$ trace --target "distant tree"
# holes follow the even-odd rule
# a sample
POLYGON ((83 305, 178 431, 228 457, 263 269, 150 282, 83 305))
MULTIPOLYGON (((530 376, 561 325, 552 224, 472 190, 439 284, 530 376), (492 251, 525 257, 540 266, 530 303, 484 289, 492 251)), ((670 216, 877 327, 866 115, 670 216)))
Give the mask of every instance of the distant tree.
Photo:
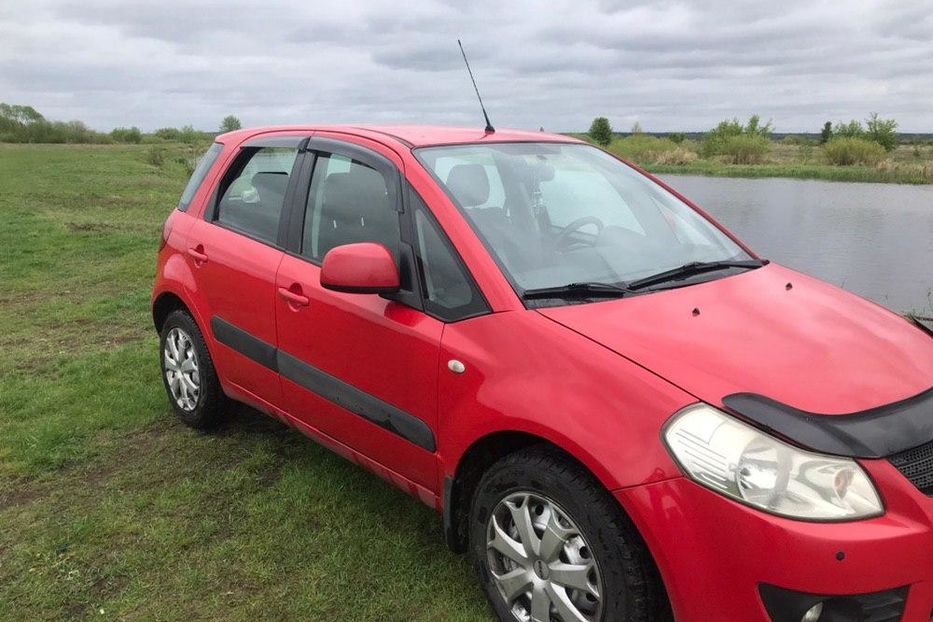
POLYGON ((832 129, 833 137, 856 138, 860 138, 864 136, 865 131, 861 124, 858 120, 852 120, 847 123, 837 122, 832 129))
POLYGON ((761 161, 770 149, 771 143, 770 137, 773 130, 773 126, 770 120, 762 126, 759 115, 752 115, 744 126, 737 118, 722 121, 703 138, 702 152, 705 157, 722 156, 734 163, 741 164, 753 164, 761 161))
POLYGON ((179 139, 181 132, 176 128, 167 127, 165 128, 159 128, 152 133, 157 137, 166 140, 174 141, 179 139))
POLYGON ((865 137, 879 144, 888 152, 893 151, 897 145, 898 137, 896 130, 898 125, 895 119, 880 119, 877 113, 872 113, 866 123, 867 129, 865 133, 865 137))
POLYGON ((180 129, 178 138, 182 143, 192 144, 198 141, 201 134, 190 125, 186 125, 180 129))
POLYGON ((129 128, 122 127, 113 129, 110 134, 114 141, 118 142, 139 144, 143 138, 140 130, 136 126, 129 128))
POLYGON ((673 132, 668 134, 668 138, 673 142, 677 144, 683 143, 686 139, 686 135, 682 132, 673 132))
POLYGON ((227 115, 223 120, 220 126, 220 131, 223 133, 229 132, 241 129, 242 127, 240 120, 236 116, 232 115, 227 115))
POLYGON ((742 133, 750 135, 760 136, 764 138, 770 138, 773 131, 773 125, 771 119, 765 124, 761 126, 759 114, 752 115, 744 128, 742 133))
POLYGON ((638 121, 636 121, 633 125, 630 131, 631 134, 634 135, 643 134, 644 132, 642 127, 638 121))
POLYGON ((0 142, 29 143, 102 143, 113 142, 110 136, 92 130, 80 121, 50 121, 30 106, 0 103, 0 142))
POLYGON ((820 144, 824 144, 828 142, 833 136, 832 124, 830 121, 826 121, 821 131, 820 144))
POLYGON ((609 121, 606 117, 598 117, 593 120, 588 133, 591 139, 601 146, 607 146, 611 143, 613 131, 609 121))
POLYGON ((45 120, 44 117, 31 106, 17 105, 12 105, 4 103, 0 103, 0 117, 19 124, 24 125, 45 120))

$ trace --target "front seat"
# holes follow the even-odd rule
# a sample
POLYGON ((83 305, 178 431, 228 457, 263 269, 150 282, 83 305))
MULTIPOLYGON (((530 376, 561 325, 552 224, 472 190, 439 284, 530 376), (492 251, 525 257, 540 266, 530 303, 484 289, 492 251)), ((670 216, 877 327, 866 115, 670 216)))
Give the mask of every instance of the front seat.
POLYGON ((490 234, 495 235, 495 230, 502 230, 510 225, 504 210, 500 207, 477 207, 488 202, 490 194, 490 183, 485 167, 479 164, 459 164, 452 167, 448 174, 446 184, 449 191, 460 205, 466 212, 469 218, 474 221, 484 234, 490 234))
POLYGON ((385 180, 380 173, 367 167, 354 165, 349 172, 329 174, 323 182, 321 212, 316 256, 323 257, 330 249, 341 245, 366 241, 382 242, 391 250, 396 247, 398 236, 397 214, 390 206, 385 180))
POLYGON ((466 209, 473 208, 486 203, 489 199, 490 189, 489 179, 484 166, 480 164, 457 164, 449 171, 446 182, 447 188, 461 206, 466 209))
POLYGON ((541 243, 537 230, 530 226, 523 227, 510 218, 503 206, 478 207, 487 203, 490 197, 490 184, 486 169, 482 164, 459 164, 452 167, 447 177, 446 185, 449 191, 464 210, 484 238, 495 248, 500 249, 500 257, 510 269, 521 271, 531 269, 545 261, 541 248, 541 243))

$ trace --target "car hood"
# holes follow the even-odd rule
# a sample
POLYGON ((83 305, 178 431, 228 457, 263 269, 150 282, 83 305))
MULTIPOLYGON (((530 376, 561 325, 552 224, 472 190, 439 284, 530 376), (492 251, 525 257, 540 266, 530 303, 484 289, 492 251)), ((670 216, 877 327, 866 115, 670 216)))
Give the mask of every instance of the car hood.
POLYGON ((759 394, 803 411, 831 415, 841 415, 862 411, 914 396, 933 386, 933 339, 905 319, 873 303, 818 280, 772 263, 765 267, 696 285, 604 302, 540 309, 539 313, 641 365, 702 400, 721 407, 723 397, 737 393, 759 394))

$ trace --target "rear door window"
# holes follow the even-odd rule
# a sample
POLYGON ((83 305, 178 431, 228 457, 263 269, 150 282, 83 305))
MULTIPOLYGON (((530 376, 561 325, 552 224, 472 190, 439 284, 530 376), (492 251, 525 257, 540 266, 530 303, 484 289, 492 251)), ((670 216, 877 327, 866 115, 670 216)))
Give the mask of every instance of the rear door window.
POLYGON ((228 172, 221 186, 221 197, 217 204, 216 221, 256 239, 274 244, 277 239, 280 219, 289 182, 298 152, 296 148, 271 147, 245 148, 228 172))
POLYGON ((181 211, 187 211, 194 196, 223 149, 223 145, 219 143, 213 143, 211 146, 199 160, 183 192, 177 208, 181 211))

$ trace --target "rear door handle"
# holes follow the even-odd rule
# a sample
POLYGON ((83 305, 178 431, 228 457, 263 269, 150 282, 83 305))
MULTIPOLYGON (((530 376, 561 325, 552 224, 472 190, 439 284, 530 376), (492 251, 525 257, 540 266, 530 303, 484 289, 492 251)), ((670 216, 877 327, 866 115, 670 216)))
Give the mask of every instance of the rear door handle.
POLYGON ((203 263, 207 262, 208 258, 207 254, 203 253, 204 249, 203 245, 199 244, 197 246, 188 248, 187 252, 195 261, 199 263, 203 263))
POLYGON ((310 301, 308 297, 294 292, 289 289, 282 287, 278 287, 278 295, 293 305, 303 307, 309 305, 310 301))

